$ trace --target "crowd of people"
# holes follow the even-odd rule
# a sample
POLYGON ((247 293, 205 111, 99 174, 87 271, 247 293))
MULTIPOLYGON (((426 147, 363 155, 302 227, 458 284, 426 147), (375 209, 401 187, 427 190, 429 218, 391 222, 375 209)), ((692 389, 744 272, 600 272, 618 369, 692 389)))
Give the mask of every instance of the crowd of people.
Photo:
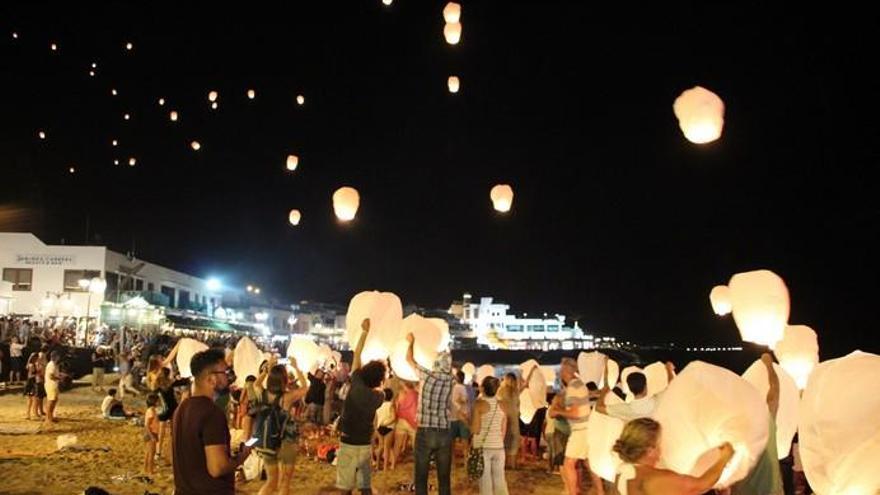
MULTIPOLYGON (((181 377, 177 362, 177 337, 167 334, 145 335, 130 331, 124 346, 111 330, 103 335, 106 341, 92 350, 92 388, 104 396, 100 413, 108 420, 133 419, 142 425, 145 475, 155 474, 157 462, 173 466, 175 494, 234 493, 235 483, 261 482, 260 495, 290 493, 300 453, 335 464, 335 483, 326 493, 371 493, 373 470, 397 470, 400 463, 412 459, 411 485, 399 487, 420 494, 429 493, 429 471, 436 470, 436 490, 442 495, 452 494, 451 473, 456 465, 467 472, 481 494, 508 494, 505 474, 527 459, 533 465, 544 457, 547 469, 560 474, 566 493, 697 494, 709 492, 734 452, 729 444, 718 445, 717 462, 699 477, 658 468, 661 425, 651 418, 660 397, 648 395, 646 376, 638 371, 626 376, 630 401, 609 401, 610 394, 625 395, 619 388, 611 389, 580 379, 576 360, 564 357, 559 367, 560 390, 553 395, 547 408, 538 409, 529 425, 521 422, 519 397, 532 378, 513 373, 470 380, 454 366, 449 352, 440 352, 429 369, 415 361, 413 335, 408 335, 407 364, 417 372, 417 382, 398 378, 388 361, 362 362, 362 351, 371 326, 367 318, 349 364, 329 361, 314 369, 302 370, 294 359, 260 341, 266 357, 257 376, 249 375, 237 387, 234 362, 235 337, 203 335, 210 348, 191 357, 189 377, 181 377), (627 421, 613 449, 624 463, 614 484, 604 481, 591 470, 587 423, 593 411, 627 421), (122 400, 126 394, 135 395, 144 408, 126 409, 122 400), (118 382, 104 384, 107 369, 118 372, 118 382)), ((25 381, 26 417, 40 419, 50 429, 65 376, 63 347, 55 337, 60 331, 40 324, 5 319, 2 328, 13 364, 9 374, 11 381, 25 381), (31 328, 22 336, 23 325, 31 328)), ((723 493, 775 495, 783 493, 782 473, 773 442, 768 442, 767 450, 749 476, 723 493)), ((769 353, 763 357, 771 383, 766 402, 772 418, 778 407, 778 382, 769 353)), ((667 363, 668 380, 675 379, 674 365, 667 363)))

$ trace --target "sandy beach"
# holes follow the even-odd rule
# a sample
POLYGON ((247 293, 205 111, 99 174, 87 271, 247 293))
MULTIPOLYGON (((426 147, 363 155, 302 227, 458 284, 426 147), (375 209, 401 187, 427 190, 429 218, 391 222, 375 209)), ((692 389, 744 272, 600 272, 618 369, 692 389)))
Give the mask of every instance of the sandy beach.
MULTIPOLYGON (((25 399, 16 393, 0 397, 0 494, 78 494, 90 486, 98 486, 115 495, 142 495, 146 492, 171 495, 173 487, 172 468, 161 462, 150 482, 142 479, 143 449, 140 427, 124 422, 107 421, 98 416, 102 395, 86 386, 62 393, 57 413, 60 419, 51 432, 40 431, 41 422, 25 420, 25 399), (79 451, 58 451, 56 445, 57 437, 63 434, 77 435, 79 451)), ((532 463, 506 475, 511 494, 557 495, 563 490, 559 476, 548 474, 544 463, 532 463)), ((316 494, 320 487, 332 485, 335 478, 335 467, 312 460, 302 455, 298 461, 291 494, 316 494)), ((411 481, 412 459, 410 455, 395 471, 374 473, 374 487, 378 493, 397 493, 398 483, 411 481)), ((459 457, 453 472, 453 494, 478 494, 477 485, 468 482, 459 457)), ((237 484, 237 493, 257 493, 261 483, 256 481, 237 484)), ((143 399, 126 396, 124 400, 127 408, 143 410, 143 399)), ((432 473, 431 484, 437 485, 432 473)))

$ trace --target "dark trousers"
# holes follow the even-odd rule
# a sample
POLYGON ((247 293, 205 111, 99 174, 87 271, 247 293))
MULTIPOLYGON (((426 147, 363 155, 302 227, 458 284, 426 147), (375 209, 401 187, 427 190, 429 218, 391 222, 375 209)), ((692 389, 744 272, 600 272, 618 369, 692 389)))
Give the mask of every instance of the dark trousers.
POLYGON ((427 495, 430 460, 433 454, 436 464, 439 489, 439 495, 451 495, 451 474, 452 440, 449 429, 427 428, 419 427, 416 434, 414 451, 415 465, 415 489, 416 495, 427 495))

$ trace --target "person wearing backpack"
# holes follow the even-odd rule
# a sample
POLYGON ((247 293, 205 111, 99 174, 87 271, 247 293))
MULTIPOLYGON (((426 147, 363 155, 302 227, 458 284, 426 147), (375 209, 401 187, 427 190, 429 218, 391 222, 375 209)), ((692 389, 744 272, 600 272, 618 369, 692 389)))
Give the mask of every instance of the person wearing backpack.
POLYGON ((295 359, 290 356, 290 364, 296 375, 296 382, 289 380, 287 370, 284 365, 277 365, 277 360, 273 355, 266 370, 262 372, 254 385, 255 395, 254 400, 257 411, 253 434, 258 440, 253 447, 263 461, 267 476, 266 481, 259 491, 259 495, 268 495, 276 493, 287 495, 289 491, 297 452, 298 429, 296 421, 290 412, 295 403, 303 398, 309 389, 308 382, 298 367, 295 359), (261 387, 265 380, 266 388, 261 387))

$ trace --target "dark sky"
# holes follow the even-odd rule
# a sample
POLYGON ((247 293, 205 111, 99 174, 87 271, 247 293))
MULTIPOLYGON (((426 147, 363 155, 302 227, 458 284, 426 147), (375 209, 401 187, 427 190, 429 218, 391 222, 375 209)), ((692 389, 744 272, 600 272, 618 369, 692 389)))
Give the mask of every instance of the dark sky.
POLYGON ((397 292, 405 303, 444 307, 464 291, 500 298, 520 311, 564 312, 589 329, 647 341, 734 342, 739 338, 732 321, 715 319, 708 304, 708 290, 740 271, 769 267, 787 280, 792 298, 792 323, 811 324, 819 333, 825 357, 858 348, 880 350, 873 315, 877 302, 879 195, 877 190, 880 78, 875 70, 878 18, 866 13, 734 7, 671 4, 666 11, 597 9, 595 2, 462 2, 464 35, 458 47, 443 42, 442 1, 398 0, 388 9, 378 0, 244 3, 194 2, 83 3, 5 2, 0 7, 0 88, 2 95, 0 205, 27 212, 3 228, 35 231, 48 242, 84 243, 88 217, 91 242, 126 251, 135 243, 139 257, 200 275, 218 275, 230 284, 256 283, 276 297, 346 303, 356 291, 375 288, 397 292), (700 147, 684 140, 671 109, 679 92, 698 84, 720 94, 727 106, 723 139, 700 147), (359 188, 362 207, 352 225, 341 225, 333 218, 330 196, 342 184, 359 188), (488 191, 497 182, 511 183, 516 194, 511 215, 497 215, 490 206, 488 191), (286 174, 283 161, 290 151, 300 155, 300 169, 286 174), (445 79, 452 73, 461 76, 461 93, 448 94, 445 79), (304 215, 299 228, 286 224, 287 211, 296 206, 304 215), (207 92, 220 91, 219 112, 208 109, 207 92), (166 113, 178 109, 181 121, 171 124, 166 113), (249 86, 258 90, 254 102, 244 97, 249 86), (86 75, 92 62, 99 64, 95 79, 86 75), (293 103, 297 92, 306 95, 306 106, 293 103), (203 145, 197 154, 188 147, 193 138, 203 145), (46 142, 35 138, 38 128, 49 133, 46 142))

